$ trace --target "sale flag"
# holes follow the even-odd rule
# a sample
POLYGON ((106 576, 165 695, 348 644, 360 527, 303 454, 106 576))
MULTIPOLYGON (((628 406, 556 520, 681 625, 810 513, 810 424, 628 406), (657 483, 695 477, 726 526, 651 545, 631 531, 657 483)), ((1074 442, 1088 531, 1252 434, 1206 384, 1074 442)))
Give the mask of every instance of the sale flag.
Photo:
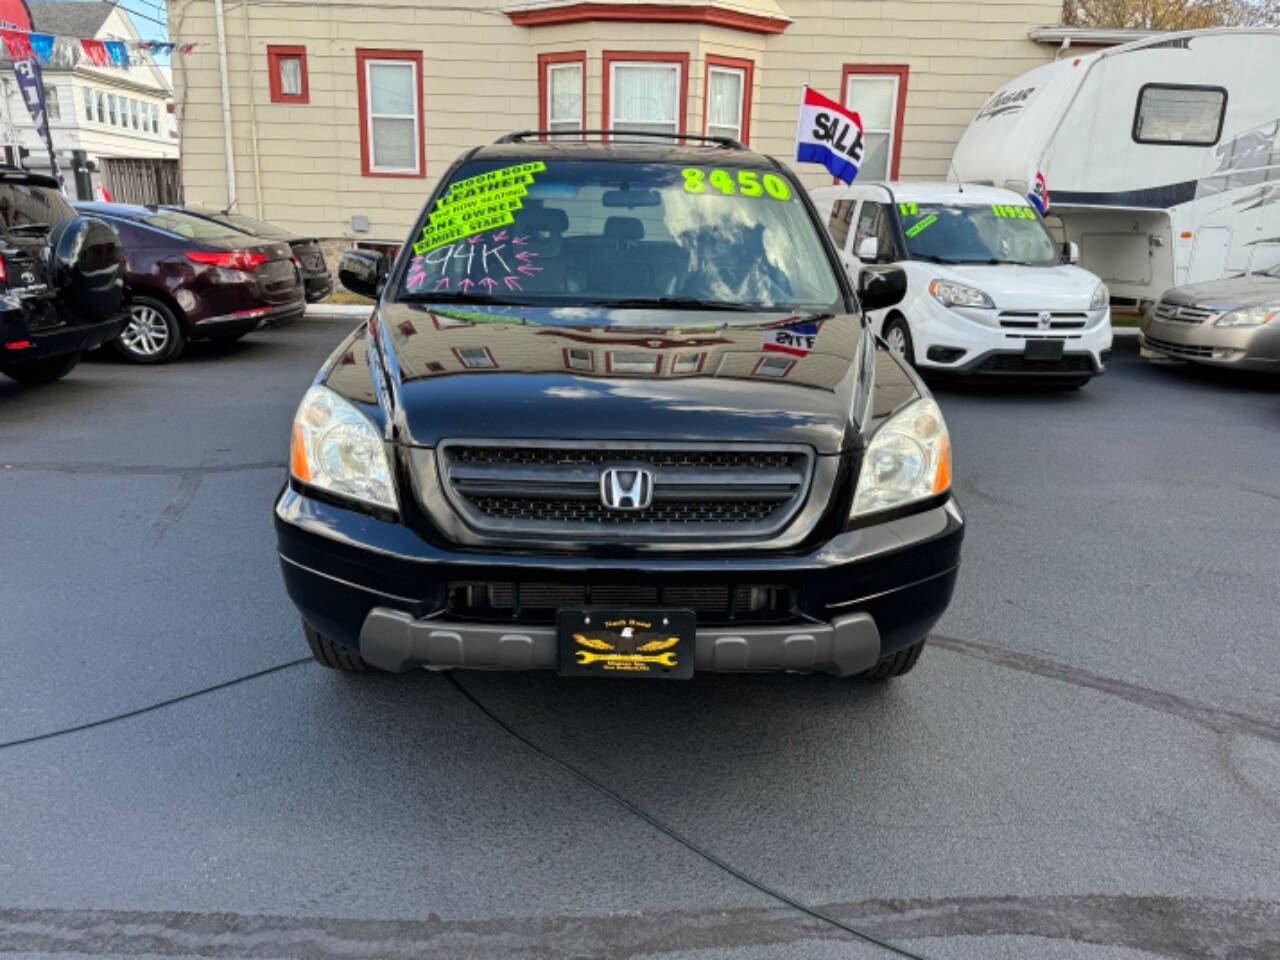
POLYGON ((796 161, 822 164, 839 180, 849 183, 856 177, 864 152, 863 126, 859 114, 805 86, 797 130, 796 161))

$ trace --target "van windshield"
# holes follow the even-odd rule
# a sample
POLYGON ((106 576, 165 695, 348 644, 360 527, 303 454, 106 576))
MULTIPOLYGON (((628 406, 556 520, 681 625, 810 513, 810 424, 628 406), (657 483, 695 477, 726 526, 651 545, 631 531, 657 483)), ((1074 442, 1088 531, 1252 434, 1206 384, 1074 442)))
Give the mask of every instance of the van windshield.
POLYGON ((1023 204, 940 205, 909 202, 899 202, 898 210, 910 258, 945 263, 1014 263, 1051 266, 1060 262, 1059 252, 1033 207, 1023 204))
POLYGON ((529 304, 784 311, 838 311, 841 292, 828 255, 793 179, 768 166, 717 165, 712 150, 702 164, 550 160, 520 163, 483 161, 462 165, 412 234, 413 252, 399 284, 399 299, 529 304))

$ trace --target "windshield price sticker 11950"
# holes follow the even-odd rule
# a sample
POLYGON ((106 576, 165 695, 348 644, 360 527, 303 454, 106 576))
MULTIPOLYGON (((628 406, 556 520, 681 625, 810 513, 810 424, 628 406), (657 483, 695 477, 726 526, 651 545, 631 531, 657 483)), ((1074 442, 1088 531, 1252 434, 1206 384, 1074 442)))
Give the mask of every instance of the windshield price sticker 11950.
POLYGON ((1025 206, 1006 204, 993 204, 992 207, 993 214, 998 218, 1015 219, 1036 219, 1035 209, 1029 206, 1025 206))
POLYGON ((720 168, 714 168, 708 171, 701 168, 688 167, 681 170, 684 181, 684 190, 689 193, 699 194, 715 191, 727 196, 737 193, 749 197, 767 196, 777 201, 787 201, 791 199, 791 191, 785 179, 774 174, 742 169, 732 171, 720 168))

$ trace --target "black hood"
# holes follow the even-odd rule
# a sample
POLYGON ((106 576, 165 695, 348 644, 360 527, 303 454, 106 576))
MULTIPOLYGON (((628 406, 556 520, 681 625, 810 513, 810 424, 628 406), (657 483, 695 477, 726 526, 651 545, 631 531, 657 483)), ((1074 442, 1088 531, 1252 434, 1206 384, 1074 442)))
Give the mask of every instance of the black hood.
POLYGON ((337 351, 320 379, 331 387, 366 405, 377 404, 371 362, 385 368, 395 440, 411 445, 434 446, 444 438, 501 438, 797 442, 811 444, 821 454, 835 454, 856 444, 860 357, 864 331, 858 315, 785 316, 781 314, 715 311, 467 305, 463 307, 384 302, 369 325, 337 351), (377 351, 367 349, 368 331, 377 331, 377 351))

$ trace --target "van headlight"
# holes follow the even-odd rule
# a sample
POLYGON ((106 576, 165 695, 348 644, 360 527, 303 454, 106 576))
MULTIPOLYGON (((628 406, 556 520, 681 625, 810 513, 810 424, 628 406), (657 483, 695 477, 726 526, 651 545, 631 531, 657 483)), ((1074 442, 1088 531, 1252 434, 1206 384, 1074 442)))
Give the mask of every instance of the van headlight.
POLYGON ((298 480, 314 487, 370 504, 395 510, 398 505, 383 439, 375 425, 351 403, 331 389, 317 385, 309 389, 299 406, 293 425, 290 458, 290 473, 298 480))
POLYGON ((1094 291, 1088 308, 1090 311, 1103 309, 1109 305, 1109 289, 1105 283, 1100 283, 1094 291))
POLYGON ((959 306, 985 308, 994 308, 994 302, 986 293, 973 287, 953 281, 941 279, 933 279, 929 285, 929 292, 937 300, 945 306, 959 306))
POLYGON ((1227 313, 1215 320, 1214 326, 1220 327, 1235 326, 1254 326, 1266 324, 1280 314, 1280 309, 1267 306, 1253 306, 1241 308, 1227 313))
POLYGON ((921 398, 895 414, 875 432, 864 454, 852 509, 854 518, 930 498, 949 489, 951 482, 951 451, 948 431, 939 408, 931 398, 921 398))

